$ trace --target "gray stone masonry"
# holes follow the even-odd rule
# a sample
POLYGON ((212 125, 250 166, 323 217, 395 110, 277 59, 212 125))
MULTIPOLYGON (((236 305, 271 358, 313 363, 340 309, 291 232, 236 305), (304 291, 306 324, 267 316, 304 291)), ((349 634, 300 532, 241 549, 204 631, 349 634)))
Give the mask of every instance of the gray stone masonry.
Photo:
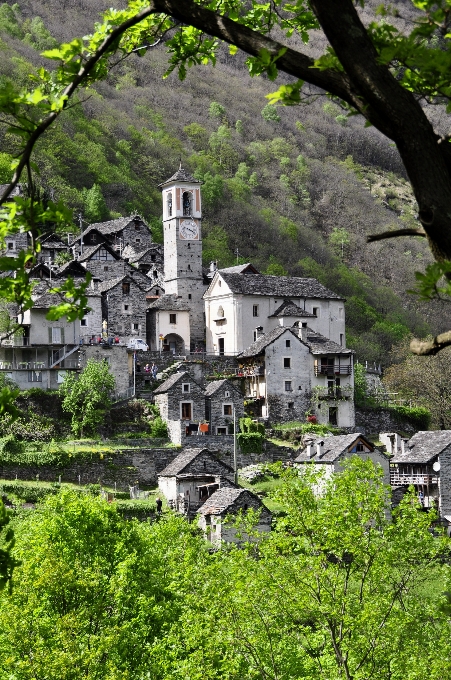
POLYGON ((440 469, 439 476, 440 476, 439 483, 440 507, 439 511, 442 517, 451 517, 451 446, 448 446, 439 456, 440 469))
POLYGON ((206 409, 206 418, 209 422, 211 435, 216 435, 219 427, 227 429, 227 433, 233 433, 234 411, 236 415, 236 423, 237 433, 239 430, 239 421, 244 415, 244 400, 237 384, 238 390, 227 380, 222 381, 214 381, 207 386, 206 409), (210 388, 217 386, 219 387, 209 395, 208 393, 210 388), (225 413, 225 411, 231 411, 231 413, 225 413))
POLYGON ((117 335, 123 338, 130 338, 137 337, 145 339, 146 335, 146 293, 142 286, 137 284, 131 276, 127 276, 127 278, 119 282, 107 291, 102 292, 102 317, 108 321, 108 333, 111 335, 117 335))
POLYGON ((393 412, 388 409, 379 408, 377 409, 365 409, 358 406, 355 410, 355 426, 353 430, 361 432, 366 435, 375 434, 382 432, 400 431, 409 434, 414 434, 416 430, 415 426, 407 420, 403 420, 396 417, 393 412))
POLYGON ((101 260, 97 259, 88 259, 83 263, 87 270, 95 277, 103 281, 104 281, 122 276, 127 273, 129 265, 122 259, 101 260))

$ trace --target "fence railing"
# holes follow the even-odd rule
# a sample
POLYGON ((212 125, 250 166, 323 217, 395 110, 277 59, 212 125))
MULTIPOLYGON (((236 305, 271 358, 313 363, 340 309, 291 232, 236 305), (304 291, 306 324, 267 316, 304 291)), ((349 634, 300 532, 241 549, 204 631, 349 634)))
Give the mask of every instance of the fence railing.
POLYGON ((132 387, 130 387, 126 390, 121 392, 115 393, 111 398, 112 402, 114 403, 128 399, 132 398, 135 394, 135 389, 132 385, 132 387))
POLYGON ((322 375, 330 376, 341 375, 348 375, 352 374, 352 365, 344 365, 334 364, 336 365, 319 366, 321 365, 315 366, 315 376, 322 375))
POLYGON ((438 484, 438 477, 434 475, 422 474, 404 474, 397 472, 390 472, 390 484, 393 486, 416 485, 430 486, 438 484))

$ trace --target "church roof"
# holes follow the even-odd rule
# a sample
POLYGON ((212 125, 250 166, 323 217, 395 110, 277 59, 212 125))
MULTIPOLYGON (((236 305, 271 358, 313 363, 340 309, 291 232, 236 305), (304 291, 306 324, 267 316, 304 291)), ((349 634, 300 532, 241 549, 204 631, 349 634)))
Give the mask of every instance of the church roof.
POLYGON ((199 180, 197 180, 184 169, 182 168, 181 163, 179 168, 174 175, 159 185, 161 187, 171 182, 182 182, 202 184, 199 180))
POLYGON ((277 309, 269 318, 274 317, 285 317, 289 316, 294 317, 305 317, 316 318, 314 314, 302 309, 297 305, 290 300, 285 299, 281 305, 277 309))
POLYGON ((255 274, 259 274, 258 270, 250 263, 244 263, 246 264, 241 264, 225 268, 219 269, 220 273, 229 273, 246 274, 250 273, 255 274))
POLYGON ((219 273, 234 294, 262 295, 286 298, 299 297, 304 298, 344 299, 339 295, 329 290, 313 278, 306 278, 256 274, 250 274, 246 275, 226 272, 222 269, 219 273))

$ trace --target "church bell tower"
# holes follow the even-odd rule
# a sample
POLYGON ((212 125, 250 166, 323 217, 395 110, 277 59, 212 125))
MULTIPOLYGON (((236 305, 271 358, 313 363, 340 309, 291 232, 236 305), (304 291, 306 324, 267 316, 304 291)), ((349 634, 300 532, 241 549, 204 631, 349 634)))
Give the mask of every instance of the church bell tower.
POLYGON ((203 295, 205 290, 202 271, 201 208, 201 183, 184 170, 181 166, 174 175, 160 185, 162 191, 163 209, 164 259, 164 281, 165 293, 176 296, 190 308, 190 333, 192 349, 197 345, 203 345, 205 340, 205 320, 203 295))

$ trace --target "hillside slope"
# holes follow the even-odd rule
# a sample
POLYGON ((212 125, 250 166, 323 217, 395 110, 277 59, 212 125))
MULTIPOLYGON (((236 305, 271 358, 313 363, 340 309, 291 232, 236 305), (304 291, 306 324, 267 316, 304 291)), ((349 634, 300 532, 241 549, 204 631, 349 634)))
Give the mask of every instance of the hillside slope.
MULTIPOLYGON (((242 54, 232 58, 224 48, 216 68, 202 67, 190 70, 184 83, 174 74, 163 80, 167 59, 164 45, 149 51, 144 58, 131 57, 111 73, 107 81, 80 97, 83 102, 66 112, 57 125, 40 142, 36 156, 41 183, 89 221, 138 210, 151 223, 156 239, 161 238, 161 196, 157 185, 171 175, 180 161, 204 183, 204 260, 217 259, 221 267, 249 259, 263 272, 314 276, 347 298, 348 344, 356 348, 360 359, 384 362, 389 347, 410 332, 420 335, 447 329, 451 321, 449 310, 437 304, 421 304, 405 291, 414 285, 414 272, 432 260, 425 242, 421 238, 398 239, 367 245, 366 235, 415 223, 415 203, 395 148, 374 129, 365 129, 359 118, 345 118, 341 109, 321 95, 314 98, 309 105, 267 111, 265 95, 277 87, 263 78, 251 80, 247 75, 242 54)), ((56 41, 86 34, 107 2, 22 0, 18 6, 0 5, 2 61, 0 75, 26 84, 29 72, 43 60, 38 53, 56 41)), ((8 180, 6 162, 15 149, 12 137, 6 134, 0 139, 0 181, 8 180)))

